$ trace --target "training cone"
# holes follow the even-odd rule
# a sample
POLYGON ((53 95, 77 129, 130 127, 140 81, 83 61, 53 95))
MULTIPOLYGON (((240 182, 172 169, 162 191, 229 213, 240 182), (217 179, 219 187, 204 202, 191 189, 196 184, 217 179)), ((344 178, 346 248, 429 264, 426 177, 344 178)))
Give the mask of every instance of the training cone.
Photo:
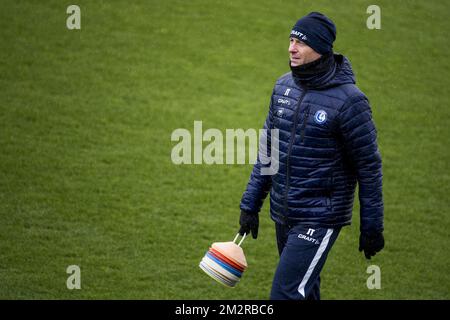
POLYGON ((247 267, 247 264, 243 250, 240 246, 247 234, 244 234, 240 242, 236 245, 236 241, 239 235, 239 232, 232 242, 217 242, 213 243, 201 261, 199 267, 212 278, 222 284, 228 287, 233 287, 238 283, 247 267))

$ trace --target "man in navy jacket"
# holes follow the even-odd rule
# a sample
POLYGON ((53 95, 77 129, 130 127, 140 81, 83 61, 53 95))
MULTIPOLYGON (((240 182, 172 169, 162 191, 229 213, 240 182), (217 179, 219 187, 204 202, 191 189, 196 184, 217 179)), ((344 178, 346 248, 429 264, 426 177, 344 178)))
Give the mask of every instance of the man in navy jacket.
POLYGON ((240 234, 249 233, 256 239, 259 221, 258 215, 264 200, 270 190, 270 214, 275 223, 280 260, 274 277, 270 299, 320 299, 320 274, 328 254, 342 227, 351 223, 352 210, 356 185, 359 184, 360 218, 360 234, 359 249, 369 259, 384 247, 383 225, 382 174, 381 158, 377 144, 377 134, 367 97, 355 86, 355 79, 349 60, 342 55, 334 53, 332 49, 336 34, 335 24, 327 17, 317 12, 313 12, 297 21, 291 32, 289 50, 291 71, 278 79, 272 93, 269 110, 264 126, 266 130, 268 143, 264 149, 278 153, 278 171, 270 175, 264 174, 265 163, 258 157, 240 204, 240 234), (270 145, 273 130, 278 130, 277 144, 270 145))

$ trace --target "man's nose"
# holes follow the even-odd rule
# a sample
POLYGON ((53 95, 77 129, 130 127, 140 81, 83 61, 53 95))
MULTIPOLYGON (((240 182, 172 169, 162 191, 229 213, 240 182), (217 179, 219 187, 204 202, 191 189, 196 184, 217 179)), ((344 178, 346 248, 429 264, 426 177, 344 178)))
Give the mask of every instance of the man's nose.
POLYGON ((293 53, 297 51, 296 50, 295 44, 290 44, 289 47, 289 52, 293 53))

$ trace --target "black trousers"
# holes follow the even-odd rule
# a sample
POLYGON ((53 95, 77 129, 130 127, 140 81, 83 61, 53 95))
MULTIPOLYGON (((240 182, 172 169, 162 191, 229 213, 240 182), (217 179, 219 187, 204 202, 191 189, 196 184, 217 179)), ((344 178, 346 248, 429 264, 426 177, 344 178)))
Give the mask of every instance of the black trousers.
POLYGON ((280 259, 273 281, 270 299, 275 300, 320 300, 320 273, 325 263, 327 257, 339 233, 341 228, 323 228, 300 225, 291 226, 275 223, 277 243, 280 259))

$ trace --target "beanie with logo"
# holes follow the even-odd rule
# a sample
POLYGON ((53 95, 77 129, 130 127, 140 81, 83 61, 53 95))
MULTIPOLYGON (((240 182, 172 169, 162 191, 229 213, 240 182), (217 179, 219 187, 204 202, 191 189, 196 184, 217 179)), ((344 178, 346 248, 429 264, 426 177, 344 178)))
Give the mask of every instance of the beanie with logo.
POLYGON ((332 52, 333 44, 336 38, 336 27, 332 20, 318 12, 312 12, 298 20, 292 29, 290 36, 298 39, 306 44, 318 53, 323 55, 332 52))

